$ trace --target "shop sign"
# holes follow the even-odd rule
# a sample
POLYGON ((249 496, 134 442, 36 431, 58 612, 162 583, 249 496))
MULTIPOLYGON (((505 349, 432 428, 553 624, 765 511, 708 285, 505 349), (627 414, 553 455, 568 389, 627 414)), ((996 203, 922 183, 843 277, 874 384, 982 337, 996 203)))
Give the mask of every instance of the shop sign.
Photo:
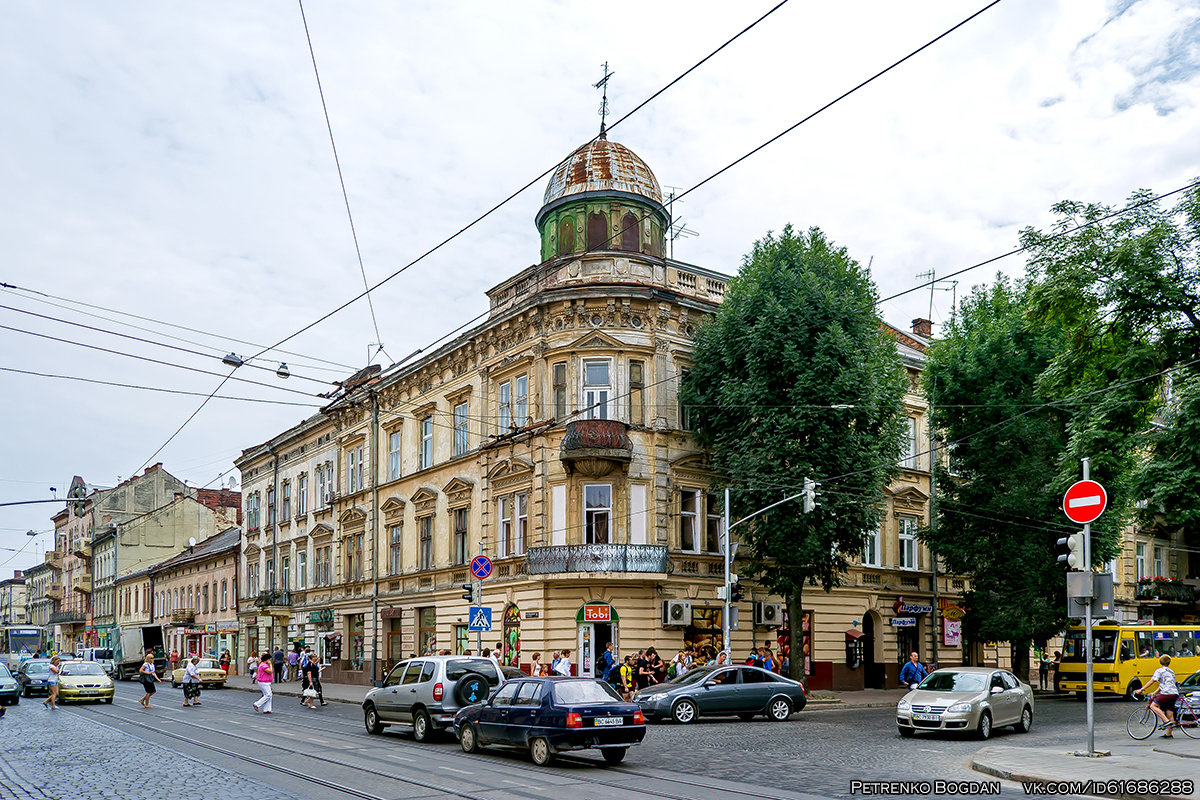
POLYGON ((218 633, 236 633, 240 630, 236 623, 231 623, 225 622, 225 623, 216 623, 216 629, 218 633))
POLYGON ((933 609, 932 605, 928 605, 913 603, 905 603, 901 597, 893 605, 894 613, 898 615, 907 615, 932 613, 933 609))
POLYGON ((258 622, 257 616, 248 616, 244 618, 244 624, 248 627, 257 626, 258 622))
MULTIPOLYGON (((393 607, 388 607, 381 610, 381 618, 386 619, 392 619, 401 618, 404 609, 393 607)), ((321 620, 323 621, 332 622, 332 617, 328 620, 321 620)))
POLYGON ((904 628, 911 627, 915 627, 917 623, 916 617, 894 617, 890 619, 890 625, 897 628, 904 627, 904 628))
POLYGON ((527 620, 530 619, 536 619, 540 617, 540 611, 527 611, 523 613, 523 618, 527 620))
POLYGON ((584 606, 583 622, 611 622, 611 606, 607 604, 589 604, 584 606))
POLYGON ((217 627, 215 623, 205 623, 205 633, 214 633, 217 631, 217 627))
POLYGON ((185 635, 200 635, 205 633, 205 630, 201 628, 190 627, 182 628, 180 632, 185 635))
POLYGON ((945 620, 960 621, 965 617, 965 612, 961 607, 954 605, 949 605, 942 609, 941 613, 945 620))
POLYGON ((333 609, 319 609, 308 612, 308 622, 312 623, 333 622, 333 609))
POLYGON ((946 617, 943 621, 943 644, 946 646, 957 647, 961 646, 962 640, 962 622, 958 620, 953 620, 946 617))

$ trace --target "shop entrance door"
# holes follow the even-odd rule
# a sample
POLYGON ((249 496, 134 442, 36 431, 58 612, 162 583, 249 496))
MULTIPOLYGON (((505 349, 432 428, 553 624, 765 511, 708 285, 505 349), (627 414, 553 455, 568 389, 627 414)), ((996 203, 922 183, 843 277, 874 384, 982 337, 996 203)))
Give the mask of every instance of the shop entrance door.
POLYGON ((863 650, 864 688, 884 689, 886 682, 886 673, 883 664, 877 663, 875 654, 877 632, 874 616, 870 613, 864 613, 862 620, 863 635, 861 639, 863 650))
POLYGON ((613 643, 615 649, 617 645, 616 639, 617 625, 613 623, 583 623, 578 626, 577 648, 575 662, 578 676, 601 678, 601 669, 599 665, 599 658, 609 642, 613 643))

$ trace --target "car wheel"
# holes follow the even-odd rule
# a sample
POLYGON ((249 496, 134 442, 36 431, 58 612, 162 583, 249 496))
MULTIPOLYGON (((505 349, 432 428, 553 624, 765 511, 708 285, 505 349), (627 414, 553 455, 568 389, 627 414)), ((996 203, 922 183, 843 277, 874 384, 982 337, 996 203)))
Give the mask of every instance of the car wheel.
POLYGON ((619 764, 624 758, 629 748, 621 747, 619 748, 606 748, 601 751, 604 759, 606 763, 612 765, 619 764))
POLYGON ((900 736, 906 738, 912 738, 915 734, 915 730, 910 727, 901 726, 897 726, 900 736))
POLYGON ((458 680, 454 689, 454 696, 460 706, 467 706, 485 702, 490 692, 489 685, 485 677, 478 673, 468 673, 458 680))
POLYGON ((19 694, 13 697, 12 704, 14 706, 19 705, 20 700, 20 696, 19 694))
POLYGON ((478 749, 478 742, 476 733, 473 727, 468 723, 463 725, 460 731, 459 738, 461 749, 466 753, 475 753, 478 749))
POLYGON ((380 721, 378 713, 375 707, 371 705, 364 711, 364 721, 366 729, 369 734, 376 735, 382 733, 384 726, 380 721))
POLYGON ((542 737, 532 739, 529 745, 531 757, 534 764, 540 766, 547 766, 554 760, 554 754, 547 739, 542 737))
POLYGON ((419 710, 414 714, 413 725, 413 736, 415 741, 420 742, 427 742, 431 737, 433 732, 432 725, 429 715, 423 710, 419 710))
POLYGON ((110 696, 103 701, 107 704, 112 704, 114 700, 114 698, 110 696))
POLYGON ((737 715, 739 719, 745 721, 749 721, 753 719, 757 715, 754 713, 741 713, 737 715))
POLYGON ((1030 707, 1027 704, 1023 709, 1020 720, 1013 728, 1020 733, 1028 733, 1032 726, 1033 714, 1030 707))
POLYGON ((1124 696, 1125 700, 1133 701, 1137 699, 1133 696, 1141 689, 1141 683, 1139 679, 1135 678, 1130 683, 1126 689, 1124 696))
POLYGON ((777 698, 771 701, 768 710, 768 715, 769 719, 779 722, 786 721, 792 713, 791 706, 787 699, 783 698, 777 698))
POLYGON ((989 712, 985 710, 981 714, 977 730, 978 737, 983 740, 990 739, 992 732, 992 718, 989 712))
POLYGON ((692 700, 684 699, 677 702, 672 709, 672 717, 675 722, 681 724, 688 724, 694 721, 697 715, 698 709, 696 705, 692 700))

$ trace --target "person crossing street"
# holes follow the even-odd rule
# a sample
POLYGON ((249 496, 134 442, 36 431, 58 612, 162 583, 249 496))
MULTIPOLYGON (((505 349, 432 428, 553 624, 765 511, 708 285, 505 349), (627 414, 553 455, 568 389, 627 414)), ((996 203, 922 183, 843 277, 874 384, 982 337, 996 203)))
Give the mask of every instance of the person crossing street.
POLYGON ((918 684, 927 676, 927 672, 925 668, 919 661, 919 655, 915 652, 910 653, 910 660, 902 667, 900 675, 900 683, 905 686, 911 689, 916 689, 918 684))

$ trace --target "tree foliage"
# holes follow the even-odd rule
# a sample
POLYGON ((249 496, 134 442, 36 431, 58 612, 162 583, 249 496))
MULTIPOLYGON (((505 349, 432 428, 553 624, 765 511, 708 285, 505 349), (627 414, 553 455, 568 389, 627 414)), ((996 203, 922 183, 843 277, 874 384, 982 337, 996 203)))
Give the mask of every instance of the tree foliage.
POLYGON ((1064 569, 1056 562, 1056 539, 1073 531, 1062 517, 1058 465, 1067 446, 1070 415, 1066 409, 1041 407, 1046 399, 1039 387, 1038 378, 1065 347, 1060 327, 1036 322, 1025 310, 1030 287, 999 278, 992 287, 978 287, 965 298, 951 323, 930 349, 923 380, 932 404, 933 423, 949 446, 952 470, 938 469, 937 524, 920 535, 951 572, 972 576, 967 624, 972 640, 1010 640, 1017 663, 1033 641, 1043 641, 1061 629, 1066 617, 1064 569))
MULTIPOLYGON (((795 493, 805 477, 840 477, 827 484, 814 513, 802 513, 799 503, 784 504, 737 528, 754 574, 771 590, 788 598, 793 652, 800 653, 797 643, 800 600, 805 583, 831 588, 848 565, 847 558, 862 551, 864 531, 877 525, 886 487, 900 453, 904 432, 902 399, 907 384, 894 342, 883 331, 875 310, 876 292, 867 272, 816 228, 797 234, 790 226, 757 242, 729 287, 719 311, 698 330, 693 366, 681 386, 681 401, 688 406, 697 439, 712 455, 716 487, 733 489, 734 520, 795 493)), ((802 675, 802 658, 792 658, 792 675, 802 675)))

